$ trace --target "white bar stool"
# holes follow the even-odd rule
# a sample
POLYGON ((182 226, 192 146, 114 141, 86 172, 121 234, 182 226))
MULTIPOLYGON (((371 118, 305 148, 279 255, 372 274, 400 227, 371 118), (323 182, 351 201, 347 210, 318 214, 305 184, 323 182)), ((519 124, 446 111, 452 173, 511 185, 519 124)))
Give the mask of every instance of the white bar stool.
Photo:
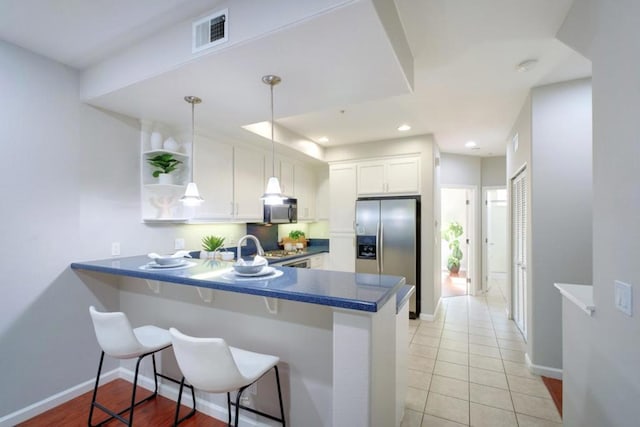
MULTIPOLYGON (((156 371, 155 353, 171 346, 171 337, 168 330, 151 325, 143 326, 133 329, 124 313, 120 312, 98 312, 92 305, 89 309, 98 343, 102 349, 90 410, 88 424, 93 427, 102 425, 115 418, 129 426, 133 425, 134 408, 139 405, 157 396, 158 386, 158 376, 179 384, 179 382, 156 371), (97 393, 101 371, 105 354, 118 359, 137 359, 130 405, 119 412, 114 412, 96 401, 97 393), (152 355, 155 387, 153 394, 137 402, 135 400, 137 382, 140 363, 145 356, 152 355), (92 422, 94 407, 106 412, 110 417, 94 426, 92 422), (128 421, 121 415, 130 410, 128 421)), ((183 418, 183 420, 195 414, 195 405, 193 410, 183 418)), ((192 386, 191 388, 193 401, 195 402, 195 394, 192 386)))
POLYGON ((177 362, 183 374, 178 400, 174 425, 175 427, 183 420, 178 420, 178 411, 180 407, 180 399, 185 380, 197 389, 212 393, 227 393, 228 415, 228 425, 231 425, 231 405, 235 406, 235 426, 238 426, 240 408, 282 423, 285 427, 285 420, 278 368, 279 357, 257 353, 228 346, 223 338, 199 338, 187 336, 174 328, 169 329, 177 362), (257 381, 273 367, 275 371, 280 409, 280 418, 240 405, 240 399, 244 390, 257 381), (235 402, 231 402, 230 391, 237 391, 235 402))

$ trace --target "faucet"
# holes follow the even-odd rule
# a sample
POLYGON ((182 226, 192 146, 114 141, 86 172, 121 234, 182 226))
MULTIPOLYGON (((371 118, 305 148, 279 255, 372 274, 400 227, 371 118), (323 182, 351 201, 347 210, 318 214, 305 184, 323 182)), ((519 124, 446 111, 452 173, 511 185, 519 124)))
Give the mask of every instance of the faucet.
POLYGON ((241 246, 244 241, 248 239, 250 239, 254 241, 257 249, 257 255, 264 256, 264 251, 258 239, 258 238, 253 235, 245 235, 238 240, 237 249, 237 260, 241 260, 241 246))

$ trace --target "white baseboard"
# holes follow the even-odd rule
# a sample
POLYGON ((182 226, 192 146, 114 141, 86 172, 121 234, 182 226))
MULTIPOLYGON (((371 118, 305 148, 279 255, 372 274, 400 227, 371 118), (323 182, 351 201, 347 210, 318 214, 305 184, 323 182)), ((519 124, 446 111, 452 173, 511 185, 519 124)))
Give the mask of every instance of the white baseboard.
POLYGON ((429 314, 421 313, 419 317, 422 320, 429 321, 433 322, 437 317, 439 310, 440 310, 442 298, 440 298, 437 303, 436 308, 433 314, 429 314))
POLYGON ((545 366, 533 364, 530 359, 528 353, 525 353, 525 359, 526 365, 530 372, 534 373, 534 374, 557 379, 562 380, 563 374, 563 370, 561 369, 553 368, 545 366))
MULTIPOLYGON (((95 383, 95 377, 82 383, 0 418, 0 427, 11 427, 25 421, 92 390, 95 383)), ((226 398, 224 408, 204 399, 202 394, 196 391, 197 411, 220 420, 227 420, 226 398)), ((119 378, 133 383, 134 372, 128 369, 120 367, 101 375, 100 385, 119 378)), ((160 383, 158 393, 162 396, 176 402, 180 385, 165 381, 160 383)), ((154 379, 139 374, 138 385, 153 392, 154 386, 154 379)), ((241 414, 240 419, 242 425, 255 426, 264 426, 270 424, 265 424, 241 414)), ((181 401, 188 407, 193 407, 193 404, 190 391, 186 388, 181 401)))
MULTIPOLYGON (((9 427, 25 421, 50 409, 60 405, 85 393, 93 389, 95 382, 95 377, 91 379, 39 401, 19 410, 4 416, 0 420, 0 427, 9 427)), ((100 383, 105 383, 120 377, 119 376, 120 367, 101 375, 100 383)))

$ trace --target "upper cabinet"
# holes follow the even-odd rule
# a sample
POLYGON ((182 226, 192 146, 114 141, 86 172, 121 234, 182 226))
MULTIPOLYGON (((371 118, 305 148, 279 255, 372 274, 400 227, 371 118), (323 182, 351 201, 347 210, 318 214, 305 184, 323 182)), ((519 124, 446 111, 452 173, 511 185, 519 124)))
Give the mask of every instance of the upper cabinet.
POLYGON ((314 171, 309 165, 296 164, 294 169, 295 185, 295 196, 298 201, 298 220, 314 220, 316 217, 315 201, 316 197, 316 183, 314 171))
POLYGON ((333 164, 330 166, 329 195, 330 199, 329 226, 331 232, 339 232, 354 233, 353 227, 355 215, 355 201, 357 197, 356 184, 356 164, 333 164))
POLYGON ((196 208, 195 219, 203 219, 220 220, 233 218, 235 210, 233 184, 234 170, 234 155, 232 146, 207 140, 201 140, 194 150, 194 179, 204 200, 200 206, 196 208))
POLYGON ((401 157, 359 162, 357 166, 357 194, 362 196, 377 195, 383 195, 420 194, 420 164, 419 159, 416 155, 415 157, 401 157))
POLYGON ((262 152, 242 147, 234 147, 234 172, 233 176, 234 202, 234 218, 238 220, 262 222, 263 218, 263 204, 260 198, 264 192, 265 188, 264 172, 265 164, 265 157, 262 152))
POLYGON ((193 220, 200 221, 262 221, 263 216, 262 205, 260 198, 264 189, 264 156, 262 152, 240 147, 235 147, 206 140, 202 140, 196 149, 194 160, 194 180, 197 184, 204 201, 200 206, 195 209, 193 220))

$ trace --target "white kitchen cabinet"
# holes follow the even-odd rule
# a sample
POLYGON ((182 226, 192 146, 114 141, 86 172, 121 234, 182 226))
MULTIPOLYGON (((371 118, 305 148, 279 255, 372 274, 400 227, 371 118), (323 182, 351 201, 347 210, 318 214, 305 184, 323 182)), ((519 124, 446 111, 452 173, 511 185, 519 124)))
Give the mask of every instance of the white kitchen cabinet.
POLYGON ((204 202, 196 208, 195 219, 209 219, 214 220, 231 219, 235 213, 233 184, 234 174, 233 147, 226 144, 215 143, 211 141, 198 141, 202 142, 196 147, 194 158, 194 178, 204 202))
POLYGON ((264 190, 264 156, 262 152, 215 142, 208 140, 203 140, 196 148, 194 160, 194 178, 204 202, 196 208, 192 220, 201 222, 206 221, 262 221, 263 217, 262 202, 260 198, 264 190))
POLYGON ((315 207, 315 218, 318 220, 329 220, 329 208, 330 204, 329 199, 329 168, 325 166, 320 169, 316 170, 315 179, 316 184, 315 186, 316 190, 315 207))
POLYGON ((354 233, 353 227, 355 215, 355 201, 357 197, 356 186, 356 164, 344 164, 334 164, 330 165, 329 190, 329 205, 330 209, 329 214, 329 226, 330 232, 347 233, 354 233))
MULTIPOLYGON (((282 193, 288 196, 295 197, 294 172, 294 164, 291 162, 284 159, 280 159, 279 164, 275 165, 277 169, 279 165, 279 177, 281 188, 282 193)), ((270 164, 267 171, 271 171, 270 164)))
POLYGON ((268 179, 275 174, 279 181, 282 193, 287 196, 291 197, 295 197, 294 190, 294 164, 287 159, 277 156, 273 164, 271 155, 265 155, 264 182, 268 182, 268 179))
POLYGON ((250 221, 263 221, 263 205, 260 198, 264 192, 265 186, 264 176, 265 160, 264 154, 260 151, 247 149, 242 147, 234 147, 234 171, 233 175, 234 205, 234 219, 250 221))
POLYGON ((294 178, 295 190, 294 194, 298 201, 298 220, 311 220, 315 219, 315 206, 316 192, 314 170, 308 165, 296 164, 294 178))
POLYGON ((310 257, 310 268, 313 269, 325 270, 328 269, 329 259, 328 261, 329 254, 327 253, 319 253, 321 254, 314 255, 310 257))
POLYGON ((355 233, 330 233, 330 240, 329 263, 329 269, 334 271, 355 272, 355 233))
POLYGON ((402 194, 420 194, 420 166, 418 157, 403 157, 361 162, 357 164, 357 194, 360 196, 402 194))

